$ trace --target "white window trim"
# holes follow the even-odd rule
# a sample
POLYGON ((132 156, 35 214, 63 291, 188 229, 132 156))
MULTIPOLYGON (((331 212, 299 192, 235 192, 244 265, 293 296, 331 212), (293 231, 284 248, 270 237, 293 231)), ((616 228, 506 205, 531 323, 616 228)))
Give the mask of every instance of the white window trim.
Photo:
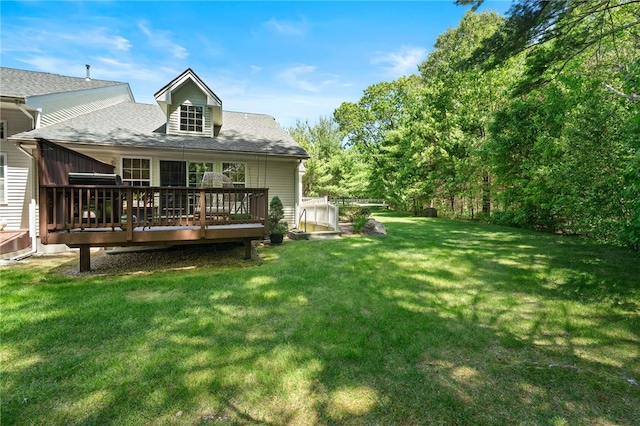
POLYGON ((124 160, 125 158, 130 159, 135 159, 148 160, 149 162, 149 186, 153 186, 153 161, 152 157, 134 156, 123 156, 120 160, 120 168, 121 166, 120 173, 123 179, 123 183, 131 181, 129 180, 125 180, 124 177, 124 160))
POLYGON ((182 132, 190 133, 195 134, 201 134, 205 132, 206 124, 206 105, 201 105, 193 104, 190 102, 183 102, 178 108, 178 129, 182 132), (201 130, 184 130, 182 127, 182 108, 183 106, 195 108, 200 108, 201 110, 202 119, 201 130))
POLYGON ((237 184, 241 184, 245 187, 247 187, 247 179, 248 167, 246 162, 238 161, 221 161, 221 168, 223 175, 224 173, 224 164, 243 164, 244 166, 244 182, 239 182, 233 181, 234 186, 237 184))
MULTIPOLYGON (((187 185, 189 185, 189 183, 190 173, 189 168, 191 164, 211 164, 212 168, 211 167, 211 171, 215 171, 216 167, 216 162, 212 160, 213 161, 206 161, 188 160, 187 163, 187 185)), ((202 182, 196 182, 196 187, 200 186, 202 182)))
POLYGON ((6 152, 0 152, 0 157, 2 157, 2 164, 3 164, 2 168, 4 169, 2 174, 3 178, 2 177, 3 183, 3 187, 0 194, 1 198, 0 200, 0 204, 4 205, 8 205, 8 175, 7 177, 8 171, 8 156, 6 152))

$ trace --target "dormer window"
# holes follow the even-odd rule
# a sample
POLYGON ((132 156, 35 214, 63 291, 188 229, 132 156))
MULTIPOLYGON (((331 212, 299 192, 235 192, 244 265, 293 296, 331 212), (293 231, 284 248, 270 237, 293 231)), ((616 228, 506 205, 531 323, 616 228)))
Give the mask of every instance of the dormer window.
POLYGON ((197 132, 202 133, 204 121, 203 106, 197 106, 182 104, 180 107, 180 131, 197 132))

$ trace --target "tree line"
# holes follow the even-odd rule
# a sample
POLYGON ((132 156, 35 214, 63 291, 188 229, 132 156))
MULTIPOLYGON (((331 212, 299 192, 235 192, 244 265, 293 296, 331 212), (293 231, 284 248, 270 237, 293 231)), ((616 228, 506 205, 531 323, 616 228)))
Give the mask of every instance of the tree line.
POLYGON ((427 59, 417 67, 420 73, 368 86, 359 102, 344 102, 330 118, 322 117, 316 125, 299 122, 288 131, 311 155, 304 180, 305 194, 312 195, 385 198, 395 206, 418 214, 427 207, 436 207, 441 215, 488 220, 499 224, 587 236, 606 242, 636 247, 640 244, 640 0, 516 0, 506 16, 476 10, 483 0, 460 0, 456 3, 473 5, 457 26, 440 35, 427 59))

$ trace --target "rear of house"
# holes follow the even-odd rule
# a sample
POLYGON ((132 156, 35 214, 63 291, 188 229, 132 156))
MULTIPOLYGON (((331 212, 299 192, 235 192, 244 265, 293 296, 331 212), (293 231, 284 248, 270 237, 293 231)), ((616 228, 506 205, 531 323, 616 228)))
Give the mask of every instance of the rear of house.
MULTIPOLYGON (((222 102, 190 68, 155 93, 157 105, 139 104, 130 99, 104 106, 64 120, 15 134, 7 140, 21 154, 23 163, 29 163, 31 184, 35 186, 35 159, 39 157, 38 144, 44 141, 59 145, 92 158, 112 167, 114 173, 122 177, 124 185, 132 187, 199 187, 206 171, 221 173, 228 177, 236 188, 268 188, 270 198, 278 194, 285 206, 286 220, 295 224, 297 207, 301 199, 301 163, 309 156, 269 115, 226 111, 222 110, 222 102)), ((94 170, 68 170, 72 172, 91 172, 94 170)), ((23 195, 29 194, 25 184, 23 195)), ((69 182, 54 182, 61 185, 69 182)))

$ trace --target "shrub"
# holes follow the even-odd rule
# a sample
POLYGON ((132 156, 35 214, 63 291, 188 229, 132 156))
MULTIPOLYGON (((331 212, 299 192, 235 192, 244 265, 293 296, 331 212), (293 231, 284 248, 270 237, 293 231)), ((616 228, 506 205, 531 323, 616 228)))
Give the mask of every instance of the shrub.
POLYGON ((269 229, 271 234, 283 234, 287 232, 288 227, 288 223, 282 220, 284 217, 284 210, 283 205, 281 201, 278 196, 274 196, 271 201, 269 207, 269 229))
POLYGON ((363 229, 366 224, 368 220, 368 216, 365 216, 361 215, 356 217, 353 220, 353 228, 355 232, 359 232, 363 229))
POLYGON ((353 213, 352 218, 353 227, 355 232, 360 232, 366 224, 371 213, 369 209, 365 208, 359 208, 353 213))

